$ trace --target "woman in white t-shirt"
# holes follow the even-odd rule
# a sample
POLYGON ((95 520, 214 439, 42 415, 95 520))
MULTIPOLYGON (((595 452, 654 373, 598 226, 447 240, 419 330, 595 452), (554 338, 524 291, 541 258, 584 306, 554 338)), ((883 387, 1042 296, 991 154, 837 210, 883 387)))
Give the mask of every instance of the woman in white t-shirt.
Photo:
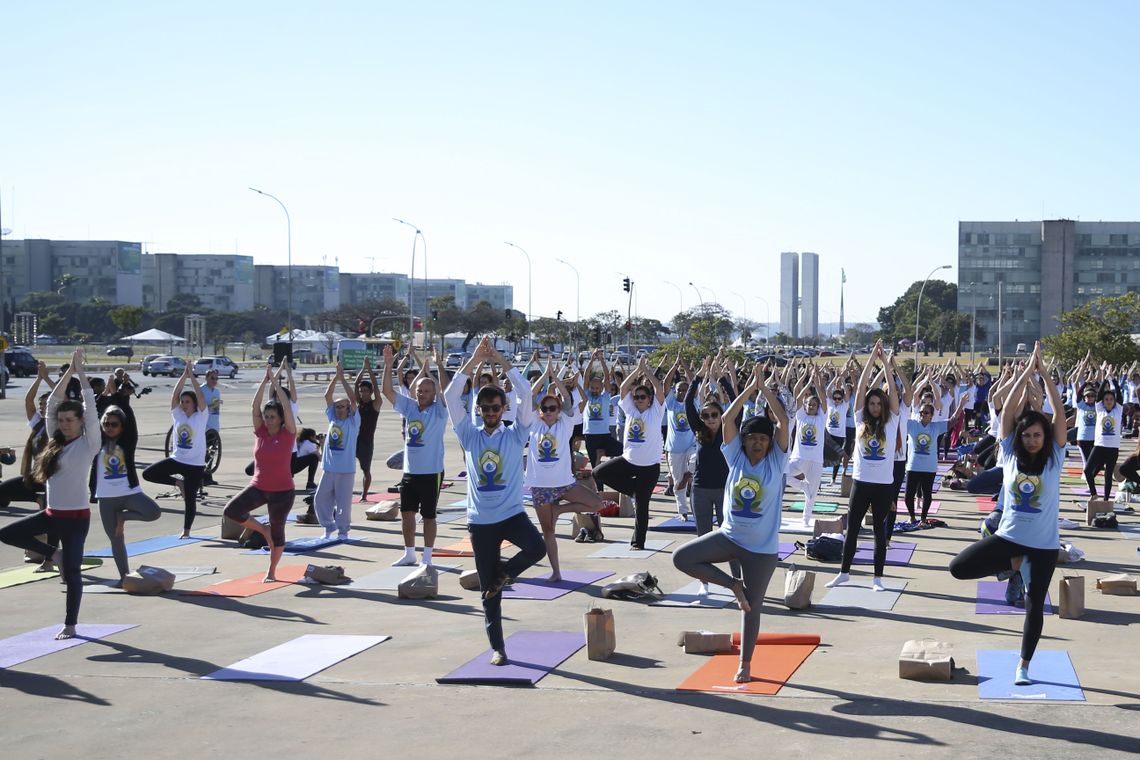
POLYGON ((597 512, 603 505, 597 493, 582 482, 577 481, 573 473, 573 451, 570 445, 575 426, 581 423, 585 398, 576 406, 563 382, 548 364, 544 373, 534 385, 541 387, 547 379, 552 381, 548 392, 538 400, 539 413, 531 427, 524 484, 529 487, 541 528, 551 569, 548 582, 561 581, 555 526, 558 515, 569 512, 597 512))
POLYGON ((824 386, 817 367, 811 365, 805 375, 805 381, 797 395, 794 419, 794 440, 787 468, 787 485, 804 492, 803 526, 811 525, 813 510, 822 475, 827 418, 821 406, 821 390, 824 386))
POLYGON ((184 522, 182 538, 188 538, 196 513, 196 503, 204 472, 206 459, 206 444, 205 440, 209 417, 209 412, 202 390, 191 370, 191 364, 187 363, 183 374, 174 388, 171 399, 171 412, 174 428, 172 439, 173 456, 154 463, 143 471, 143 477, 146 481, 166 485, 176 485, 182 493, 184 504, 184 522), (193 391, 182 390, 188 380, 192 385, 193 391))
POLYGON ((1093 447, 1084 468, 1083 473, 1089 488, 1090 498, 1096 498, 1096 478, 1100 471, 1104 469, 1104 497, 1106 501, 1110 499, 1113 476, 1119 455, 1123 409, 1117 396, 1117 387, 1107 378, 1102 384, 1098 393, 1098 399, 1095 405, 1096 419, 1093 447))
POLYGON ((637 367, 625 377, 619 390, 620 398, 619 406, 625 415, 622 456, 608 460, 594 469, 594 479, 599 490, 606 486, 621 493, 632 496, 635 501, 635 528, 631 543, 632 549, 643 549, 648 527, 649 501, 660 476, 660 466, 663 443, 660 430, 665 411, 663 386, 642 357, 637 367))
POLYGON ((881 340, 876 345, 864 368, 854 395, 856 432, 855 459, 852 488, 849 500, 848 528, 845 538, 841 571, 826 587, 834 587, 847 582, 857 546, 859 530, 867 511, 871 509, 874 535, 874 573, 872 587, 877 591, 885 591, 882 581, 887 539, 886 520, 894 505, 895 490, 893 486, 895 453, 899 421, 899 401, 894 367, 885 355, 881 340), (886 392, 879 388, 867 388, 877 360, 881 362, 885 373, 886 392))

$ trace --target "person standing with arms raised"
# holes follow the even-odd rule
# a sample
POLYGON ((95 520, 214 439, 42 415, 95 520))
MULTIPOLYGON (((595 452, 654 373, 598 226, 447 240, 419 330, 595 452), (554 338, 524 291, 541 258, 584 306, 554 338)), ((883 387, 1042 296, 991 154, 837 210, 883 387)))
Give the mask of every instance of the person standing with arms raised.
POLYGON ((206 462, 206 435, 209 413, 201 388, 192 373, 192 365, 187 363, 183 374, 175 386, 171 399, 171 413, 174 429, 172 439, 173 455, 149 466, 142 472, 145 481, 166 485, 175 485, 181 490, 184 503, 184 522, 182 538, 189 538, 196 511, 197 496, 201 486, 206 462), (188 379, 194 390, 183 390, 188 379), (176 479, 174 475, 180 475, 182 479, 176 479))

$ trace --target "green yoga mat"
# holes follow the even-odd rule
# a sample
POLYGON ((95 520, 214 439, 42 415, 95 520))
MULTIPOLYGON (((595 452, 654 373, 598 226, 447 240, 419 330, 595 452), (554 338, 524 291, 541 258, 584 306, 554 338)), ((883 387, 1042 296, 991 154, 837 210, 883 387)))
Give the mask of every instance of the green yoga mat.
MULTIPOLYGON (((815 502, 813 509, 813 513, 831 513, 837 511, 839 504, 828 502, 815 502)), ((805 504, 802 500, 794 503, 789 507, 790 511, 797 512, 803 512, 805 508, 805 504)))
MULTIPOLYGON (((40 565, 28 564, 22 567, 18 567, 0 572, 0 589, 21 585, 50 578, 59 579, 58 570, 53 572, 34 572, 40 565)), ((103 560, 96 558, 83 558, 81 566, 82 570, 88 570, 103 565, 103 560)))

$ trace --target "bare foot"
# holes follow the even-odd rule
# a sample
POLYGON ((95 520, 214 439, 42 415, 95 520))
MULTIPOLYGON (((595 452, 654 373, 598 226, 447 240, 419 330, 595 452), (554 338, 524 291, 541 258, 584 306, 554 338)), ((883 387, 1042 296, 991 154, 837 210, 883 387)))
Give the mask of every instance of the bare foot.
POLYGON ((366 493, 362 493, 360 498, 357 503, 366 503, 368 494, 366 493))
POLYGON ((550 583, 556 583, 562 580, 560 573, 552 573, 545 582, 550 583))
POLYGON ((191 538, 191 534, 188 530, 187 531, 183 531, 181 535, 180 536, 180 540, 187 539, 191 538))
POLYGON ((263 579, 263 583, 271 583, 278 582, 273 572, 267 572, 266 576, 263 579))
POLYGON ((734 681, 737 683, 747 683, 751 681, 750 670, 750 661, 742 661, 737 672, 734 677, 734 681))
POLYGON ((116 522, 115 537, 124 537, 124 529, 125 521, 121 513, 117 517, 116 522))
POLYGON ((51 560, 46 560, 36 568, 33 572, 36 573, 50 573, 56 571, 56 567, 51 560))
POLYGON ((744 588, 744 584, 742 580, 738 579, 733 583, 732 590, 743 613, 747 613, 751 612, 751 607, 747 599, 744 588))
POLYGON ((72 625, 64 625, 54 638, 57 640, 64 640, 74 638, 76 635, 76 626, 72 625))

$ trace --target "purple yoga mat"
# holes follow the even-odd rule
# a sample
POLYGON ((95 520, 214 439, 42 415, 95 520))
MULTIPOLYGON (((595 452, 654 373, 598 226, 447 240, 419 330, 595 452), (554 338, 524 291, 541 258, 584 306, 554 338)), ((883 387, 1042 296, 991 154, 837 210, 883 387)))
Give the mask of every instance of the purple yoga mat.
POLYGON ((695 519, 687 520, 683 520, 678 517, 672 517, 650 528, 652 530, 670 532, 696 532, 696 527, 695 519))
POLYGON ((1079 496, 1090 496, 1090 491, 1086 488, 1069 487, 1069 491, 1073 494, 1079 496))
POLYGON ((534 685, 558 665, 586 645, 583 632, 554 632, 520 631, 507 638, 505 647, 509 663, 502 666, 490 665, 491 649, 487 650, 450 673, 435 680, 442 684, 494 685, 534 685))
POLYGON ((78 624, 77 629, 77 637, 56 641, 54 637, 62 626, 55 625, 0 640, 0 668, 7 668, 43 656, 81 645, 89 641, 96 640, 136 627, 136 624, 122 625, 100 624, 78 624))
MULTIPOLYGON (((999 581, 978 581, 975 614, 1025 614, 1024 608, 1007 604, 1005 600, 1005 593, 1008 583, 999 581)), ((1044 614, 1052 615, 1054 611, 1048 592, 1045 597, 1044 614)))
POLYGON ((792 554, 796 552, 797 550, 795 543, 780 542, 778 550, 778 561, 782 561, 792 554))
MULTIPOLYGON (((885 565, 904 566, 908 565, 916 548, 916 544, 893 541, 891 547, 887 549, 885 565)), ((874 546, 869 543, 858 543, 853 564, 872 565, 874 546)))
POLYGON ((555 583, 549 583, 545 581, 549 574, 536 578, 520 578, 515 580, 513 584, 505 588, 502 593, 504 598, 540 600, 553 600, 614 574, 609 571, 595 571, 567 570, 562 572, 562 579, 555 583))

